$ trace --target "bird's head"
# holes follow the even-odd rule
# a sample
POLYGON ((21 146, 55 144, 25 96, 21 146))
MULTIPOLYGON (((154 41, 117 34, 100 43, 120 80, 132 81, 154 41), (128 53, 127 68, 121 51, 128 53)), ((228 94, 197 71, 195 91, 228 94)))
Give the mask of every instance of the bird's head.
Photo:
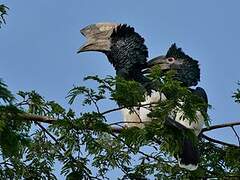
POLYGON ((169 49, 166 55, 164 56, 159 56, 155 58, 148 61, 148 68, 146 72, 149 72, 150 69, 155 66, 159 66, 162 71, 166 72, 170 70, 174 70, 175 74, 174 78, 180 81, 185 85, 188 87, 197 85, 198 81, 200 81, 200 71, 198 61, 193 59, 189 56, 184 53, 181 48, 177 48, 176 44, 173 44, 169 49))
POLYGON ((78 50, 78 53, 88 51, 97 51, 106 54, 110 62, 115 68, 118 74, 126 77, 131 78, 131 76, 135 76, 136 72, 140 74, 141 69, 146 68, 148 53, 147 48, 144 43, 144 39, 137 33, 135 32, 134 28, 126 25, 127 24, 105 23, 96 23, 98 24, 93 24, 83 28, 80 32, 87 38, 87 42, 78 50))

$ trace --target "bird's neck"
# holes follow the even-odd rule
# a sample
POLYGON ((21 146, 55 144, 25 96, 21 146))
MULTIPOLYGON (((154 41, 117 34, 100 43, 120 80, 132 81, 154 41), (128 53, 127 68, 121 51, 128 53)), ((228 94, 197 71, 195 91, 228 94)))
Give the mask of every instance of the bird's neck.
POLYGON ((151 92, 152 89, 154 89, 153 86, 152 80, 151 82, 147 77, 145 77, 139 69, 130 71, 126 70, 128 69, 123 68, 121 69, 117 69, 116 72, 117 76, 118 76, 126 80, 133 80, 141 84, 147 92, 151 92))

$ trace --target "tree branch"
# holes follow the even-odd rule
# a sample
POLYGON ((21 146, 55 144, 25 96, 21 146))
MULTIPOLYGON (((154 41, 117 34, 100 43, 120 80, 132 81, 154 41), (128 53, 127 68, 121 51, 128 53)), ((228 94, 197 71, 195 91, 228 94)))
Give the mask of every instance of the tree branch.
POLYGON ((56 121, 58 120, 53 118, 52 118, 48 116, 34 115, 35 114, 23 113, 25 114, 20 114, 18 115, 24 119, 24 120, 37 122, 41 122, 45 123, 52 124, 56 121))
POLYGON ((208 135, 202 134, 201 135, 202 137, 210 142, 216 143, 219 144, 226 146, 237 148, 240 148, 240 147, 234 144, 227 143, 219 140, 217 140, 207 136, 208 135))
MULTIPOLYGON (((201 134, 202 137, 207 140, 211 142, 223 145, 232 147, 239 148, 239 146, 232 144, 228 143, 218 140, 212 138, 202 133, 205 132, 213 130, 227 127, 231 127, 235 126, 240 125, 240 121, 237 122, 232 122, 221 124, 210 126, 202 129, 201 134)), ((19 114, 19 116, 28 121, 40 122, 45 123, 52 124, 58 120, 47 116, 45 116, 37 115, 25 113, 26 114, 19 114)), ((167 118, 166 120, 166 124, 173 126, 179 129, 187 129, 186 127, 174 120, 170 118, 167 118)), ((110 126, 111 130, 115 133, 119 133, 121 132, 123 128, 122 127, 118 127, 110 126)), ((118 123, 110 124, 111 125, 115 125, 121 123, 135 123, 133 122, 116 122, 118 123)), ((236 135, 236 132, 235 133, 236 135)))
POLYGON ((232 129, 234 133, 237 138, 239 145, 240 147, 240 138, 235 129, 234 126, 231 126, 232 129))
POLYGON ((39 123, 41 122, 36 122, 36 123, 49 137, 61 148, 62 148, 65 152, 66 150, 63 145, 61 145, 57 139, 43 126, 39 123))
MULTIPOLYGON (((121 110, 126 108, 128 108, 123 106, 121 107, 116 108, 108 110, 107 110, 101 113, 101 115, 103 115, 113 112, 121 110)), ((138 105, 137 107, 142 107, 149 106, 151 107, 155 104, 159 104, 156 102, 150 102, 152 103, 147 103, 138 105)))
POLYGON ((222 124, 214 125, 207 127, 202 129, 201 133, 208 131, 210 131, 216 129, 222 128, 235 126, 240 125, 240 121, 235 121, 237 122, 230 122, 222 124))

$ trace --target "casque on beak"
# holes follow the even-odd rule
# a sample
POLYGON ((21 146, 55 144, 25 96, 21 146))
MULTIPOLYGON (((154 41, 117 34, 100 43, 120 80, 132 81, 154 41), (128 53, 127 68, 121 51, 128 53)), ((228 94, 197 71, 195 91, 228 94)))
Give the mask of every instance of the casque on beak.
POLYGON ((96 23, 98 24, 93 24, 86 27, 81 30, 80 29, 81 34, 87 38, 87 42, 81 46, 77 52, 78 53, 88 51, 96 51, 103 52, 110 51, 111 44, 111 40, 110 38, 113 31, 118 25, 119 24, 111 23, 96 23))
POLYGON ((151 69, 155 66, 158 66, 161 70, 166 71, 164 70, 169 70, 171 68, 171 64, 168 62, 168 58, 167 58, 164 56, 157 56, 159 57, 154 58, 147 62, 147 68, 142 71, 144 74, 147 73, 151 73, 151 69))
POLYGON ((169 62, 169 58, 167 58, 164 56, 159 56, 155 58, 154 58, 149 61, 148 62, 148 67, 150 68, 157 65, 158 66, 159 66, 161 70, 166 70, 170 69, 171 62, 170 64, 169 62))

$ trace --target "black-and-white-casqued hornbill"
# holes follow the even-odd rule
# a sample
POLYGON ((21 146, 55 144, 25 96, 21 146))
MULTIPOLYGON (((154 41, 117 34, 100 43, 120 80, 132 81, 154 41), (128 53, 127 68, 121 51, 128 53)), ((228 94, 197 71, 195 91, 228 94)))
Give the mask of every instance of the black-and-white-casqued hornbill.
MULTIPOLYGON (((145 100, 142 104, 154 103, 157 102, 162 101, 167 98, 167 95, 153 90, 151 81, 145 76, 144 71, 156 65, 165 72, 169 70, 175 70, 176 72, 174 76, 177 80, 181 81, 184 86, 188 87, 191 92, 203 98, 207 102, 207 96, 205 92, 202 88, 198 87, 195 89, 189 88, 192 86, 196 86, 200 78, 200 71, 198 62, 187 55, 179 48, 174 44, 170 47, 166 55, 157 57, 147 62, 148 55, 148 51, 143 39, 139 34, 135 32, 134 28, 124 24, 108 23, 98 23, 87 26, 80 31, 87 39, 87 41, 78 51, 78 53, 88 51, 96 51, 104 53, 107 57, 110 63, 114 66, 117 75, 127 80, 133 80, 138 82, 149 92, 145 100)), ((186 139, 183 144, 182 153, 178 155, 179 166, 186 169, 191 170, 196 170, 199 159, 198 151, 191 141, 186 139)), ((130 113, 129 109, 123 109, 123 119, 126 123, 127 128, 135 126, 142 128, 145 122, 150 122, 151 118, 147 116, 150 111, 151 110, 144 107, 134 108, 134 113, 130 113), (135 122, 133 123, 127 123, 129 122, 135 122)), ((182 118, 182 112, 178 111, 174 116, 175 120, 189 129, 193 130, 197 137, 200 133, 204 123, 204 118, 199 110, 196 114, 198 121, 190 124, 189 121, 182 118)))

